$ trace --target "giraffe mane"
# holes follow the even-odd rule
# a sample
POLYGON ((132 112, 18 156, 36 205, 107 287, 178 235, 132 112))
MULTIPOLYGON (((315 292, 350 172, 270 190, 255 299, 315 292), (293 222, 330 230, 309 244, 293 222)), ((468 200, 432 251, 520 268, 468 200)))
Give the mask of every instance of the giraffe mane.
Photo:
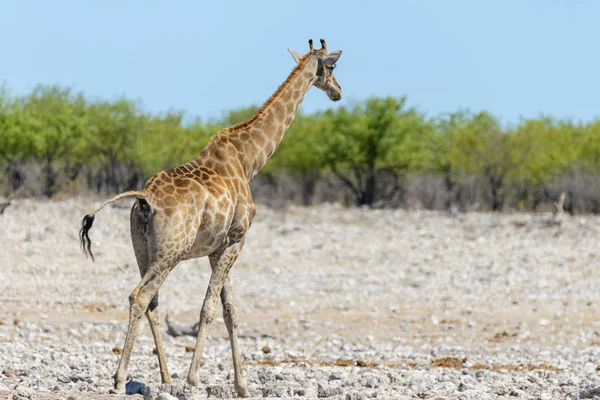
POLYGON ((274 104, 281 94, 291 83, 294 78, 297 77, 301 70, 306 64, 313 53, 309 52, 301 58, 295 68, 291 72, 288 77, 269 98, 260 108, 257 112, 251 119, 223 129, 224 132, 230 133, 245 129, 249 127, 259 120, 269 109, 274 104))

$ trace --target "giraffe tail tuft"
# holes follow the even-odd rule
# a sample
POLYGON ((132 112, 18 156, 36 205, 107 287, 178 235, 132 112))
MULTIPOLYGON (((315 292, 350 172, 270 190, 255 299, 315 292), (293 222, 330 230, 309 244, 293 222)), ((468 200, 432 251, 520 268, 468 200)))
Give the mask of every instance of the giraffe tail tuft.
POLYGON ((91 248, 91 240, 89 236, 89 231, 93 224, 95 217, 93 214, 88 214, 83 218, 82 223, 82 227, 79 233, 80 240, 81 244, 81 248, 85 255, 91 257, 92 261, 94 261, 94 257, 91 248))
POLYGON ((106 201, 97 209, 92 213, 85 216, 82 221, 82 227, 79 232, 79 236, 82 250, 87 258, 88 254, 94 262, 94 257, 91 248, 91 241, 89 235, 89 231, 94 223, 95 214, 107 205, 121 199, 126 198, 133 198, 143 199, 147 201, 146 193, 143 191, 129 191, 118 194, 106 201))

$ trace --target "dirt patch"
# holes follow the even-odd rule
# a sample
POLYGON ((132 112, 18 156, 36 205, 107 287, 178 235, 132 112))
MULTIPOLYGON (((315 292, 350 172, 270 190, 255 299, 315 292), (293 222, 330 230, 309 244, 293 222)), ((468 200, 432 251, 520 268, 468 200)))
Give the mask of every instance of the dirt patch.
POLYGON ((431 362, 431 367, 438 367, 458 369, 462 369, 463 367, 464 362, 466 362, 466 358, 462 360, 455 357, 443 357, 445 358, 436 359, 431 362))
POLYGON ((509 333, 505 331, 501 331, 503 332, 496 333, 493 338, 489 339, 490 341, 494 342, 498 342, 506 340, 512 338, 516 338, 518 335, 518 333, 509 334, 509 333))
POLYGON ((474 364, 470 369, 477 370, 483 370, 487 369, 498 372, 503 371, 519 372, 526 371, 543 370, 557 372, 561 372, 557 367, 543 363, 537 365, 527 364, 523 365, 505 364, 496 364, 488 366, 484 364, 474 364))

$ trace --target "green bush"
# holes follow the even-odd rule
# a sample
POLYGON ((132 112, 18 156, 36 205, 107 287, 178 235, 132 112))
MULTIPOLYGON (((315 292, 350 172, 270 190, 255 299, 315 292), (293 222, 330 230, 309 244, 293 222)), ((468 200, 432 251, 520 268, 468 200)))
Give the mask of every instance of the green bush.
MULTIPOLYGON (((431 118, 408 105, 405 97, 373 98, 352 105, 308 114, 299 113, 273 157, 261 173, 272 181, 286 177, 296 180, 302 204, 312 204, 319 182, 338 180, 355 204, 371 206, 386 202, 385 193, 402 192, 406 174, 433 174, 443 178, 449 205, 457 189, 467 179, 475 178, 485 206, 498 211, 508 204, 525 209, 534 209, 555 195, 557 188, 573 177, 593 181, 600 171, 600 120, 577 123, 545 117, 521 120, 516 126, 504 126, 493 116, 486 112, 461 111, 431 118)), ((195 157, 218 129, 252 118, 259 107, 252 106, 226 112, 221 118, 208 121, 187 118, 183 111, 156 115, 143 112, 134 102, 123 98, 113 101, 91 101, 82 94, 59 86, 38 86, 27 96, 15 97, 4 87, 0 87, 0 167, 4 173, 0 182, 5 193, 18 193, 25 179, 28 166, 38 165, 38 193, 50 197, 70 182, 83 182, 90 190, 114 192, 141 185, 144 179, 163 169, 175 167, 195 157)), ((585 194, 586 204, 600 204, 595 191, 585 194)), ((568 191, 581 191, 585 185, 573 184, 568 191)))

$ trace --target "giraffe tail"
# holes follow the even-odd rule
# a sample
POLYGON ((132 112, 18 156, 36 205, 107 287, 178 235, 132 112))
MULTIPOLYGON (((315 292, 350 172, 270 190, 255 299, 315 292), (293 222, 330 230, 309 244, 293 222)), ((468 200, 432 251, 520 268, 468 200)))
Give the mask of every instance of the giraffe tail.
POLYGON ((95 214, 107 205, 124 198, 130 198, 134 197, 140 199, 148 200, 145 192, 141 191, 128 191, 119 194, 106 201, 92 213, 85 216, 82 221, 82 226, 79 233, 81 248, 85 255, 91 257, 92 261, 94 261, 94 257, 91 248, 91 240, 89 236, 89 231, 93 224, 95 218, 95 214))

